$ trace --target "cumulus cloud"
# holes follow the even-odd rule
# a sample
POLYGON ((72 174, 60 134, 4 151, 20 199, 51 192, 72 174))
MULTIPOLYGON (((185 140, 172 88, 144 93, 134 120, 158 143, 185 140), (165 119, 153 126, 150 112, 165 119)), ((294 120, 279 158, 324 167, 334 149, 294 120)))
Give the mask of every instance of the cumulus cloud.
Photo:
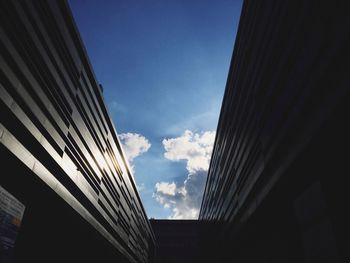
POLYGON ((135 173, 135 169, 133 163, 132 163, 135 158, 139 156, 148 151, 151 146, 151 145, 147 139, 143 136, 139 134, 135 133, 121 133, 123 134, 119 134, 119 138, 121 141, 126 157, 128 160, 130 164, 131 171, 134 175, 135 173))
POLYGON ((155 190, 153 197, 166 208, 172 208, 172 213, 170 218, 175 219, 194 219, 198 217, 208 169, 215 137, 215 131, 209 131, 201 133, 194 133, 188 130, 187 130, 180 137, 165 139, 162 141, 165 151, 164 155, 168 160, 175 161, 185 160, 186 162, 187 175, 184 181, 177 184, 174 182, 160 182, 155 185, 155 190))
POLYGON ((182 195, 181 191, 176 186, 175 182, 170 183, 168 182, 157 182, 155 186, 155 192, 153 196, 158 202, 164 206, 164 208, 169 208, 173 205, 176 204, 176 200, 181 199, 181 195, 182 195))
POLYGON ((130 163, 131 162, 132 162, 134 158, 148 151, 151 146, 151 145, 147 139, 143 136, 139 134, 135 133, 121 133, 123 134, 119 134, 119 137, 123 146, 124 151, 126 156, 130 163))
POLYGON ((165 139, 162 141, 165 151, 164 157, 172 161, 187 160, 187 170, 191 173, 195 173, 201 171, 206 171, 208 170, 213 144, 215 137, 215 132, 208 131, 201 134, 196 133, 186 130, 182 136, 175 138, 165 139))
POLYGON ((156 191, 161 193, 164 194, 172 196, 176 195, 175 194, 176 188, 176 184, 174 182, 170 183, 164 182, 159 182, 161 183, 156 183, 155 188, 156 186, 156 191))

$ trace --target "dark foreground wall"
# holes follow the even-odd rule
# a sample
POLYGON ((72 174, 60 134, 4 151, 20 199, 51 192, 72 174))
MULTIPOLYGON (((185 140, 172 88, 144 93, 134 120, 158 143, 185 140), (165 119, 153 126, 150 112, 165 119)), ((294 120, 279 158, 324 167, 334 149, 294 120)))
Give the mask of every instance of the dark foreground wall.
POLYGON ((10 262, 111 262, 115 261, 122 262, 129 262, 119 251, 90 224, 79 216, 75 210, 53 191, 43 182, 27 167, 23 164, 18 162, 17 156, 9 155, 8 151, 2 144, 0 147, 0 159, 5 162, 9 170, 1 172, 1 176, 7 176, 1 179, 2 186, 25 204, 25 212, 17 237, 10 261, 5 261, 5 252, 2 243, 1 263, 10 262))
POLYGON ((349 191, 346 182, 350 171, 348 163, 349 136, 350 90, 350 25, 345 1, 262 1, 246 0, 244 3, 219 121, 216 139, 200 214, 201 221, 207 224, 206 259, 219 262, 336 262, 340 261, 349 262, 350 240, 349 223, 349 191))
POLYGON ((2 189, 0 215, 1 253, 6 256, 11 249, 15 262, 51 262, 56 259, 61 262, 91 262, 95 259, 99 262, 123 261, 130 262, 147 262, 153 253, 154 237, 112 122, 106 109, 100 87, 95 78, 66 1, 42 1, 0 1, 0 151, 1 155, 0 182, 2 189), (21 204, 25 206, 23 218, 19 217, 21 204), (18 236, 15 246, 11 242, 17 230, 18 236), (11 203, 11 198, 16 201, 11 203))
POLYGON ((156 240, 156 251, 153 263, 191 263, 200 262, 201 246, 201 226, 198 220, 161 220, 151 219, 150 222, 154 232, 156 240))

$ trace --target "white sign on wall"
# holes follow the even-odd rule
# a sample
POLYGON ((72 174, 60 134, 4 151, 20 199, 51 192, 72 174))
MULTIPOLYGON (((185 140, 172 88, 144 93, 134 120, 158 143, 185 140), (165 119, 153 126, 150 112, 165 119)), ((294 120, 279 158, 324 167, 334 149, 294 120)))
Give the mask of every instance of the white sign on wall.
POLYGON ((0 185, 0 262, 11 262, 12 253, 15 243, 16 238, 20 227, 24 212, 25 206, 12 195, 2 187, 0 185))

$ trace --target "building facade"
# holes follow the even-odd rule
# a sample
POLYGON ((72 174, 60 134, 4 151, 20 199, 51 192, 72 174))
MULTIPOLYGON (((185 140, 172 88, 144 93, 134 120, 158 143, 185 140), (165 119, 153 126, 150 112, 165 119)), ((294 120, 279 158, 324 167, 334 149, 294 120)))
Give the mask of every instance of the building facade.
POLYGON ((350 146, 348 121, 350 80, 349 74, 350 64, 350 29, 344 1, 331 4, 326 1, 264 1, 244 0, 241 17, 222 106, 209 172, 200 213, 200 221, 207 223, 207 248, 202 250, 218 262, 253 262, 258 260, 264 262, 337 262, 342 259, 349 259, 349 210, 345 200, 349 200, 346 180, 349 170, 347 153, 350 146))
POLYGON ((1 159, 0 184, 3 194, 1 211, 4 221, 11 218, 8 224, 2 222, 1 231, 4 240, 1 244, 2 262, 10 259, 16 262, 52 262, 56 260, 62 262, 91 262, 95 259, 104 262, 116 261, 125 262, 147 262, 151 259, 154 247, 154 236, 136 188, 135 183, 110 116, 106 108, 100 86, 96 79, 66 1, 1 1, 0 6, 0 154, 1 159))
POLYGON ((190 263, 203 262, 200 256, 202 252, 201 249, 201 238, 202 232, 201 225, 198 220, 174 220, 154 219, 150 219, 150 222, 155 235, 156 242, 156 246, 154 258, 154 263, 172 263, 177 262, 190 263))

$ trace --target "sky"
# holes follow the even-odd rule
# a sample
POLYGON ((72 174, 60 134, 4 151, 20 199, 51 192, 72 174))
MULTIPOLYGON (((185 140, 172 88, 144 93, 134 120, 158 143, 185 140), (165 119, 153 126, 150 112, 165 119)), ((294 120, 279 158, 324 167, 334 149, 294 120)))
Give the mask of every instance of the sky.
POLYGON ((102 84, 104 98, 133 171, 134 178, 147 214, 148 218, 196 219, 198 215, 210 160, 215 134, 241 10, 242 0, 111 0, 107 1, 87 0, 70 0, 69 3, 98 82, 102 84))

